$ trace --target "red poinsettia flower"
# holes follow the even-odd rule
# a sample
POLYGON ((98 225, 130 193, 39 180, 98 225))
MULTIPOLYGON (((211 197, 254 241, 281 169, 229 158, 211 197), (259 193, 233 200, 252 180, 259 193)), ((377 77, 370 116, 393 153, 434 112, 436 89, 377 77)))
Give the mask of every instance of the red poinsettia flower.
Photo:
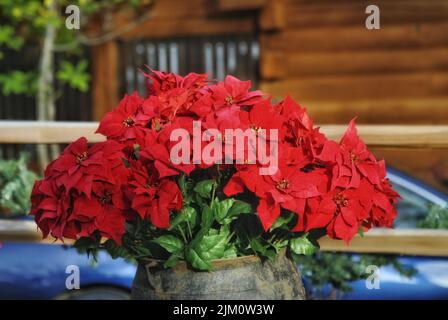
POLYGON ((282 126, 282 135, 286 142, 290 143, 293 146, 302 148, 305 154, 307 154, 313 157, 318 153, 322 146, 327 140, 323 134, 319 132, 319 128, 314 128, 313 122, 306 111, 289 96, 287 96, 284 100, 278 103, 275 107, 277 111, 284 119, 282 126))
MULTIPOLYGON (((177 164, 172 161, 170 152, 174 142, 170 140, 170 134, 174 129, 179 128, 179 123, 176 123, 165 128, 157 134, 151 134, 147 135, 144 145, 144 147, 139 153, 143 161, 151 162, 157 172, 160 179, 161 178, 172 176, 177 176, 181 171, 188 174, 195 169, 195 165, 191 163, 181 163, 177 164)), ((191 125, 186 128, 192 128, 192 122, 188 121, 191 125)))
POLYGON ((123 194, 120 187, 106 182, 94 182, 91 198, 83 195, 77 197, 74 203, 73 213, 70 220, 78 221, 82 227, 79 236, 89 237, 99 230, 100 235, 107 238, 113 239, 117 244, 121 244, 121 238, 125 230, 125 219, 124 209, 126 208, 123 194))
POLYGON ((145 111, 155 114, 157 119, 157 125, 162 125, 167 122, 174 120, 176 116, 190 115, 194 113, 191 109, 194 104, 202 95, 201 88, 206 85, 206 79, 207 75, 201 74, 191 73, 184 77, 170 73, 160 72, 151 70, 152 74, 145 74, 146 77, 152 81, 149 85, 149 95, 142 105, 145 111))
POLYGON ((224 81, 209 88, 209 92, 202 95, 192 106, 190 110, 200 117, 207 118, 207 121, 214 121, 221 130, 233 128, 238 128, 240 124, 239 114, 242 106, 249 107, 264 100, 260 91, 249 91, 251 85, 250 81, 241 81, 231 76, 227 76, 224 81))
POLYGON ((381 180, 381 169, 372 153, 368 150, 364 142, 359 137, 355 125, 355 120, 353 119, 341 140, 340 145, 332 141, 326 141, 320 153, 317 158, 325 162, 336 163, 333 174, 334 175, 333 186, 346 187, 351 187, 358 188, 362 177, 367 178, 373 185, 379 185, 381 180))
POLYGON ((96 132, 102 134, 108 138, 123 142, 130 140, 139 140, 143 138, 145 134, 145 129, 152 115, 151 113, 145 113, 145 110, 142 106, 144 99, 139 96, 135 91, 131 96, 126 95, 121 101, 119 105, 113 110, 105 115, 100 123, 96 132))
MULTIPOLYGON (((265 100, 254 105, 248 112, 242 110, 239 117, 246 126, 254 131, 258 134, 262 130, 274 130, 278 131, 282 126, 284 119, 281 115, 279 115, 271 104, 269 100, 265 100)), ((269 135, 265 138, 269 139, 269 135)))
POLYGON ((160 179, 156 176, 149 174, 147 168, 137 163, 133 167, 133 177, 128 185, 130 197, 132 202, 131 206, 139 215, 143 219, 147 219, 160 228, 165 228, 169 227, 169 216, 170 210, 177 211, 182 208, 182 194, 176 183, 169 179, 160 179))
POLYGON ((116 141, 112 140, 108 140, 104 142, 97 143, 91 147, 89 152, 92 154, 99 154, 104 161, 102 165, 104 166, 106 172, 107 178, 102 180, 101 176, 95 178, 101 180, 118 185, 126 183, 131 173, 131 169, 126 166, 124 160, 128 157, 125 152, 126 146, 116 141))
POLYGON ((369 227, 375 226, 384 227, 392 227, 395 218, 397 214, 396 208, 394 206, 397 202, 397 198, 401 196, 392 188, 387 178, 381 181, 380 187, 375 187, 373 194, 372 205, 372 213, 370 221, 369 227))
POLYGON ((297 231, 308 231, 314 229, 326 228, 330 237, 344 240, 348 243, 358 231, 363 221, 369 218, 372 205, 371 197, 373 190, 373 186, 365 180, 361 183, 359 188, 351 188, 349 189, 337 188, 326 193, 319 197, 308 199, 307 204, 307 211, 298 225, 295 229, 297 231))
POLYGON ((210 88, 212 92, 213 105, 215 110, 218 110, 223 107, 228 107, 233 105, 244 106, 251 106, 261 101, 263 93, 260 91, 250 91, 251 83, 250 81, 242 81, 230 75, 225 77, 224 81, 210 88))
POLYGON ((60 185, 53 179, 44 179, 44 180, 36 182, 33 188, 31 197, 32 203, 30 214, 35 216, 35 220, 38 226, 41 230, 45 239, 50 233, 54 238, 63 240, 63 238, 76 239, 80 230, 75 221, 70 220, 70 215, 72 208, 72 202, 70 194, 67 192, 66 188, 60 185))
POLYGON ((46 170, 45 177, 50 178, 54 178, 68 190, 75 189, 79 192, 89 196, 91 192, 93 181, 97 180, 108 181, 112 183, 118 183, 126 180, 129 172, 124 165, 123 160, 125 156, 123 152, 124 146, 118 142, 110 141, 99 143, 90 148, 86 139, 82 137, 68 146, 63 152, 60 157, 53 161, 46 170))
POLYGON ((310 172, 305 172, 296 166, 281 166, 274 175, 259 175, 257 166, 252 165, 248 165, 234 174, 224 189, 225 195, 230 196, 243 192, 246 188, 258 196, 260 202, 257 211, 264 228, 267 231, 275 221, 280 213, 280 207, 291 211, 297 214, 303 214, 305 207, 306 199, 319 196, 325 191, 328 179, 324 171, 320 170, 314 170, 310 172))
POLYGON ((58 181, 68 190, 73 188, 87 195, 90 195, 92 183, 95 177, 103 179, 112 179, 105 165, 105 161, 101 152, 95 153, 90 152, 87 144, 87 140, 83 137, 70 144, 65 150, 64 150, 60 157, 53 161, 46 170, 45 177, 58 177, 58 181))
POLYGON ((190 73, 184 77, 176 74, 172 73, 163 72, 154 70, 148 67, 151 73, 144 73, 145 77, 151 81, 148 84, 148 89, 149 95, 160 95, 161 93, 169 91, 176 88, 182 88, 198 90, 206 85, 207 74, 190 73))

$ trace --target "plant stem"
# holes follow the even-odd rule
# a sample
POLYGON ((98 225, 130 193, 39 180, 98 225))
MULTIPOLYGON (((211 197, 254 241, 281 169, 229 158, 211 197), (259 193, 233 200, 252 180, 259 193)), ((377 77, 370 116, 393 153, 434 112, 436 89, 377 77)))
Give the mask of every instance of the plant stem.
POLYGON ((210 208, 212 208, 212 205, 214 201, 216 190, 216 181, 214 181, 212 188, 212 192, 210 204, 210 208))
POLYGON ((227 240, 227 242, 229 242, 235 234, 235 230, 233 231, 232 232, 229 236, 227 240))
POLYGON ((183 239, 186 245, 188 242, 188 241, 182 228, 182 227, 179 226, 177 227, 180 232, 183 239))
POLYGON ((186 220, 188 231, 190 238, 191 240, 193 237, 192 232, 190 224, 188 220, 186 220))

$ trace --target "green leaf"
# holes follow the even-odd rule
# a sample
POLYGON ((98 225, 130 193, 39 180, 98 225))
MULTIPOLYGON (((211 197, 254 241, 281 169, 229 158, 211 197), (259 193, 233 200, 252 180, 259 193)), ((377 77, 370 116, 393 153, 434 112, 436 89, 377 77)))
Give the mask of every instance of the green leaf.
POLYGON ((155 129, 158 133, 161 129, 161 127, 159 122, 156 118, 154 122, 155 126, 155 129))
POLYGON ((216 219, 220 224, 224 225, 228 224, 235 219, 241 214, 251 213, 252 209, 251 205, 245 202, 240 200, 236 200, 232 198, 228 198, 220 202, 216 201, 214 204, 213 208, 215 212, 216 219))
POLYGON ((194 191, 204 198, 209 198, 211 197, 211 193, 215 182, 213 181, 215 180, 203 180, 196 184, 195 188, 194 186, 194 191))
POLYGON ((134 153, 133 151, 135 159, 139 159, 139 152, 141 148, 139 144, 134 144, 134 153))
POLYGON ((244 213, 250 213, 254 210, 252 210, 252 206, 248 203, 240 200, 235 200, 230 210, 229 211, 228 216, 238 215, 244 213))
POLYGON ((272 245, 277 253, 278 253, 284 248, 288 246, 289 240, 287 239, 283 239, 283 240, 273 243, 272 244, 272 245))
POLYGON ((217 221, 222 224, 224 220, 227 216, 231 207, 232 207, 235 201, 233 198, 228 198, 222 201, 215 201, 213 204, 213 209, 217 221))
POLYGON ((192 248, 188 248, 186 251, 185 256, 186 260, 191 264, 191 266, 199 270, 205 270, 207 271, 212 269, 212 265, 211 262, 206 259, 203 258, 196 250, 192 248))
POLYGON ((130 164, 129 160, 125 158, 121 158, 122 161, 126 168, 130 168, 130 164))
POLYGON ((12 26, 0 26, 0 45, 3 44, 12 49, 17 51, 18 50, 23 46, 24 42, 24 38, 21 37, 14 34, 15 30, 12 26))
POLYGON ((293 219, 295 213, 289 212, 284 216, 282 215, 277 218, 271 227, 270 230, 287 227, 288 223, 293 219))
POLYGON ((182 194, 184 198, 184 202, 185 202, 185 198, 191 198, 190 194, 189 194, 191 182, 190 181, 185 173, 181 173, 178 179, 178 184, 182 192, 182 194))
POLYGON ((180 213, 176 214, 173 220, 171 221, 170 226, 168 229, 170 231, 174 229, 183 222, 188 221, 192 227, 193 226, 196 225, 197 214, 195 209, 191 207, 185 206, 184 206, 181 211, 180 213))
POLYGON ((171 253, 174 253, 180 251, 183 247, 184 245, 182 241, 178 238, 172 235, 165 235, 160 237, 153 240, 153 242, 158 244, 166 250, 171 253))
POLYGON ((174 267, 178 263, 182 256, 182 255, 178 253, 174 253, 165 261, 164 266, 166 268, 170 268, 174 267))
POLYGON ((257 254, 265 257, 269 259, 271 259, 275 258, 276 254, 277 253, 273 250, 269 249, 270 244, 264 244, 261 239, 257 239, 255 238, 250 240, 250 246, 253 251, 257 254))
POLYGON ((204 236, 203 238, 197 247, 197 252, 200 252, 202 257, 208 260, 219 259, 223 257, 225 252, 228 239, 226 234, 219 234, 217 235, 204 236))
POLYGON ((314 253, 318 250, 318 247, 314 246, 308 239, 306 234, 299 238, 295 238, 290 240, 290 247, 291 249, 295 254, 308 256, 314 253))
POLYGON ((2 85, 2 90, 3 94, 7 96, 11 94, 33 94, 32 89, 34 80, 35 82, 35 74, 31 72, 16 71, 12 71, 5 74, 0 74, 0 82, 2 85))
POLYGON ((124 246, 119 246, 112 240, 110 239, 105 242, 104 246, 107 251, 113 259, 122 258, 130 258, 131 256, 124 246))
POLYGON ((362 226, 359 226, 358 233, 361 237, 364 237, 364 233, 363 228, 362 226))
POLYGON ((226 249, 224 253, 222 258, 236 258, 237 256, 237 248, 236 250, 235 246, 231 246, 227 248, 226 249))
POLYGON ((214 229, 210 229, 208 233, 209 237, 211 235, 219 235, 220 231, 221 230, 214 229))
POLYGON ((203 229, 207 229, 207 233, 208 231, 208 230, 211 226, 214 220, 214 216, 213 211, 209 206, 204 206, 202 210, 202 215, 201 226, 203 229))
POLYGON ((87 66, 87 60, 83 59, 84 60, 79 61, 77 65, 72 64, 71 62, 66 61, 62 61, 60 70, 56 74, 57 78, 62 82, 68 84, 69 86, 82 92, 86 92, 88 90, 88 86, 90 78, 90 74, 88 73, 87 66))

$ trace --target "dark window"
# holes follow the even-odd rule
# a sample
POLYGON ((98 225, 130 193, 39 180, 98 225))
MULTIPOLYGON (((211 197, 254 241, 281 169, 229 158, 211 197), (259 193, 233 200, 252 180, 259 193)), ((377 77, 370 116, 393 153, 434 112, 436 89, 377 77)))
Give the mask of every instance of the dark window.
POLYGON ((394 227, 402 229, 415 228, 417 227, 417 223, 425 218, 429 210, 429 208, 433 203, 411 190, 396 184, 392 183, 394 189, 399 192, 402 198, 398 200, 397 208, 398 214, 396 219, 394 223, 394 227))
POLYGON ((129 93, 135 90, 144 95, 146 91, 144 78, 139 69, 146 70, 145 65, 157 70, 173 72, 184 75, 190 72, 207 73, 210 80, 222 80, 227 75, 233 75, 243 80, 251 80, 253 89, 257 87, 259 54, 259 44, 254 35, 227 35, 212 37, 196 37, 149 40, 147 39, 121 43, 120 50, 122 64, 121 71, 125 76, 121 84, 121 93, 129 93))

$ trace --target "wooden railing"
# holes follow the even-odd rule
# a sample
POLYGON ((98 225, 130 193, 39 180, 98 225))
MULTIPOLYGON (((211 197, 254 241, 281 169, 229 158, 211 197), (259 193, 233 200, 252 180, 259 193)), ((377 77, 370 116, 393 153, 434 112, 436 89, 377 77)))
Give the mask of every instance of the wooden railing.
MULTIPOLYGON (((103 136, 94 133, 98 125, 96 122, 48 122, 26 121, 0 121, 0 143, 69 143, 81 136, 85 136, 90 142, 96 142, 104 140, 103 136)), ((415 148, 448 148, 448 125, 357 125, 359 132, 365 142, 372 147, 415 148)), ((346 129, 346 125, 321 125, 321 131, 326 134, 329 138, 338 140, 346 129)))
MULTIPOLYGON (((409 230, 375 229, 366 233, 363 238, 356 236, 348 247, 344 242, 324 238, 320 240, 321 249, 325 251, 337 251, 371 253, 382 253, 439 256, 448 256, 448 230, 413 229, 409 230)), ((91 142, 103 141, 104 137, 94 133, 98 125, 94 122, 46 122, 24 121, 0 121, 0 143, 40 143, 44 144, 55 143, 69 143, 83 135, 91 142)), ((358 129, 361 136, 369 146, 380 147, 405 148, 448 148, 448 126, 444 125, 433 126, 383 125, 359 125, 358 129)), ((0 221, 0 240, 4 239, 17 240, 23 239, 39 241, 40 235, 32 222, 18 221, 11 222, 7 221, 0 221)), ((320 130, 330 138, 338 141, 347 127, 343 125, 323 125, 320 130)))

